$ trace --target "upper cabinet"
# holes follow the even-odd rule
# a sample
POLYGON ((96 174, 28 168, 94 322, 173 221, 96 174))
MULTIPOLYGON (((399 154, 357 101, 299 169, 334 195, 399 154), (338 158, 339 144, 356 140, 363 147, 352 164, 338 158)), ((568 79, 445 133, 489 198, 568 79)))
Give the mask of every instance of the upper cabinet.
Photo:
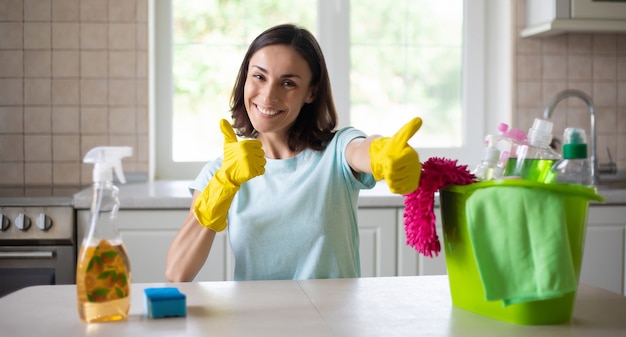
POLYGON ((526 0, 526 28, 521 31, 521 37, 529 37, 548 36, 570 32, 626 32, 626 0, 526 0))

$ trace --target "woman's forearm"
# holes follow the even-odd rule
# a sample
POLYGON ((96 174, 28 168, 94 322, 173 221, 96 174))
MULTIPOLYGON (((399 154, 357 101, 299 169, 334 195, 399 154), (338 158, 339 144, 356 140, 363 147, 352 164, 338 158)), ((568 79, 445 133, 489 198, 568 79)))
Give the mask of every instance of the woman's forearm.
MULTIPOLYGON (((188 282, 193 280, 204 264, 207 258, 213 243, 216 232, 200 225, 191 209, 180 229, 174 238, 168 250, 165 275, 170 282, 188 282)), ((192 206, 198 193, 198 192, 195 191, 192 206)))

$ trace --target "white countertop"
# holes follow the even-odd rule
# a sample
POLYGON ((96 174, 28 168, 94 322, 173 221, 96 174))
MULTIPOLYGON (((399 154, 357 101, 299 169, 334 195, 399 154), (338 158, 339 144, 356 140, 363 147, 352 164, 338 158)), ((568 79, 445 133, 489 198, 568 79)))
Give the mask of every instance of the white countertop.
POLYGON ((77 316, 75 285, 41 286, 26 288, 0 298, 0 325, 3 336, 19 337, 26 336, 131 336, 135 337, 150 336, 353 336, 508 336, 599 336, 606 337, 626 335, 626 298, 608 291, 584 285, 580 286, 571 322, 558 325, 534 326, 521 326, 493 319, 452 306, 447 276, 402 277, 291 281, 208 282, 132 284, 130 317, 124 322, 83 324, 77 316), (147 287, 172 287, 176 287, 187 296, 187 317, 150 319, 145 316, 143 289, 147 287))
MULTIPOLYGON (((188 188, 191 181, 167 181, 158 181, 123 184, 117 186, 120 188, 120 202, 122 208, 133 209, 189 209, 191 202, 191 195, 188 188)), ((384 183, 379 183, 373 189, 360 191, 359 204, 360 207, 404 207, 404 196, 392 194, 384 183)), ((90 209, 92 194, 90 187, 74 195, 74 207, 78 209, 90 209)))
MULTIPOLYGON (((164 180, 162 181, 157 181, 123 184, 118 186, 120 189, 120 197, 121 207, 125 209, 189 209, 191 201, 191 195, 189 192, 188 187, 191 181, 176 181, 164 180)), ((359 207, 404 207, 404 197, 396 194, 392 194, 384 182, 379 182, 373 189, 367 190, 361 190, 359 198, 359 207)), ((598 193, 605 197, 605 204, 626 205, 626 189, 601 189, 598 193)), ((91 189, 88 188, 74 195, 74 207, 77 209, 89 209, 92 196, 91 189)), ((437 205, 438 203, 438 198, 434 198, 437 205)))

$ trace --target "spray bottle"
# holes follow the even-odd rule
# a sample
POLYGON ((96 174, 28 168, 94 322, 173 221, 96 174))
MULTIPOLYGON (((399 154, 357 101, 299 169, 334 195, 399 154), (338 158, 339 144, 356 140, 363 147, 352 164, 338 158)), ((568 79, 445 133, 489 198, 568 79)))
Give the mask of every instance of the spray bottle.
POLYGON ((119 189, 113 184, 113 171, 121 183, 125 183, 121 159, 132 155, 132 147, 97 147, 90 150, 84 158, 84 162, 94 164, 93 175, 93 198, 91 206, 89 231, 84 238, 78 254, 76 277, 78 314, 81 320, 85 322, 101 322, 122 320, 127 318, 130 306, 131 271, 128 256, 124 245, 117 231, 115 220, 119 206, 118 193, 119 189))
POLYGON ((501 153, 505 153, 510 149, 510 142, 508 139, 494 135, 486 135, 485 140, 487 145, 483 150, 483 156, 480 162, 472 173, 476 176, 477 179, 484 181, 501 178, 504 172, 504 166, 506 162, 501 155, 501 153), (504 148, 502 148, 502 143, 506 144, 504 148))

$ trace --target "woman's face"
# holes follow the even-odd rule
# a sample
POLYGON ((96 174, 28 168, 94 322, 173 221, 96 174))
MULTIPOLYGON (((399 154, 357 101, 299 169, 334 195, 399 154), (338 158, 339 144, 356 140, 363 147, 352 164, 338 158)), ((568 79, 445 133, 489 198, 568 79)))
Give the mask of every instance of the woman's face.
POLYGON ((305 59, 289 45, 271 45, 262 48, 252 55, 244 88, 244 98, 246 110, 254 129, 258 131, 260 135, 264 134, 275 133, 282 136, 286 135, 289 129, 295 122, 303 105, 312 102, 314 98, 314 88, 310 86, 312 73, 305 59))

